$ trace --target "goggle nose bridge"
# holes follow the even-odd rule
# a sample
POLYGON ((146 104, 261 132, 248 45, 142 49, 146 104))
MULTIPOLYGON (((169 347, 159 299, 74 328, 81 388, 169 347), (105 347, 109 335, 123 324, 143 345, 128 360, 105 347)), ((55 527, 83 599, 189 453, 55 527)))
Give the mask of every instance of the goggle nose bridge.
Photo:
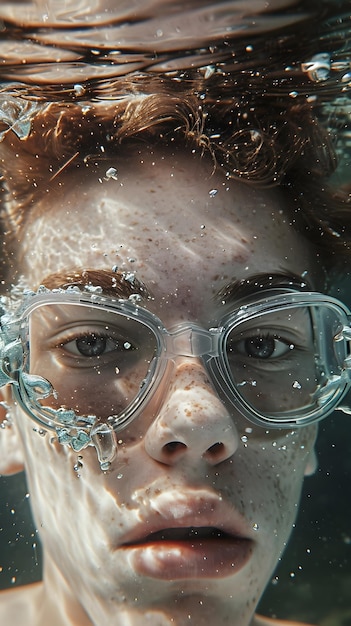
POLYGON ((177 326, 174 330, 166 331, 165 336, 164 351, 168 358, 179 356, 190 357, 200 357, 205 355, 211 357, 218 357, 220 353, 220 349, 223 327, 213 328, 207 330, 195 324, 188 323, 177 326))

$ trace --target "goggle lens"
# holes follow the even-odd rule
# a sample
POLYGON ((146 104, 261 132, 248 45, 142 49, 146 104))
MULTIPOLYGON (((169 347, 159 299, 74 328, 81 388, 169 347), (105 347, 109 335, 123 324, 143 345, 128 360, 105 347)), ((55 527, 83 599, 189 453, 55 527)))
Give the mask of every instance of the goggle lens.
POLYGON ((270 420, 279 422, 290 421, 295 417, 302 417, 321 410, 327 398, 331 400, 329 383, 340 377, 346 355, 345 346, 335 340, 342 329, 342 320, 339 312, 332 307, 312 304, 308 306, 291 306, 275 311, 267 311, 235 326, 227 332, 225 340, 225 366, 236 393, 241 399, 243 404, 259 416, 263 414, 270 420))
POLYGON ((29 331, 27 373, 45 378, 51 383, 55 393, 40 402, 57 410, 61 407, 72 410, 79 416, 95 415, 100 421, 122 414, 138 395, 149 374, 157 349, 157 338, 150 328, 141 322, 120 313, 83 305, 62 303, 63 304, 44 304, 31 312, 28 327, 29 331))

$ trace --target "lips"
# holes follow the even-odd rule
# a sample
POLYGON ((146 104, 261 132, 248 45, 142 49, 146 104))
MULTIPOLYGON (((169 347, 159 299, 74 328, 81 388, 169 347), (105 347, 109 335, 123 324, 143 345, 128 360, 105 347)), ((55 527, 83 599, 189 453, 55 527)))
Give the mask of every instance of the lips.
POLYGON ((212 539, 230 539, 230 535, 217 528, 209 527, 194 527, 186 528, 180 527, 182 528, 170 528, 152 533, 144 538, 141 543, 154 543, 155 541, 170 542, 184 541, 197 542, 212 539))
POLYGON ((243 519, 217 495, 201 492, 179 494, 172 491, 163 493, 154 498, 140 501, 143 521, 128 533, 121 548, 125 551, 130 565, 140 575, 163 580, 174 580, 194 578, 219 578, 233 575, 242 569, 250 558, 254 544, 253 539, 243 519))

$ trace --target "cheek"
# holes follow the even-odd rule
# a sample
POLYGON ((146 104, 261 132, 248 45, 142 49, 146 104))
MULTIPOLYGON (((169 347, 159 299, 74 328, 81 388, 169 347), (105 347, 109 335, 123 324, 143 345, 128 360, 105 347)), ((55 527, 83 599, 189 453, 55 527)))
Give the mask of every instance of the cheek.
POLYGON ((91 448, 85 449, 78 455, 67 447, 54 442, 52 433, 47 432, 44 436, 38 433, 34 422, 21 415, 18 420, 25 450, 28 485, 34 518, 46 551, 57 562, 68 577, 79 567, 83 567, 87 572, 91 569, 91 555, 94 554, 94 567, 102 569, 111 549, 108 533, 111 523, 116 523, 110 511, 117 512, 118 508, 104 486, 104 474, 100 469, 95 450, 91 448))
POLYGON ((237 452, 234 456, 232 466, 232 478, 225 487, 225 491, 231 495, 231 499, 239 499, 238 506, 250 521, 253 527, 257 525, 262 533, 267 533, 267 538, 274 529, 283 536, 289 533, 297 512, 306 465, 308 461, 309 452, 313 447, 315 436, 315 428, 309 432, 307 428, 297 433, 287 433, 282 436, 278 430, 276 439, 273 431, 259 442, 248 439, 237 452))

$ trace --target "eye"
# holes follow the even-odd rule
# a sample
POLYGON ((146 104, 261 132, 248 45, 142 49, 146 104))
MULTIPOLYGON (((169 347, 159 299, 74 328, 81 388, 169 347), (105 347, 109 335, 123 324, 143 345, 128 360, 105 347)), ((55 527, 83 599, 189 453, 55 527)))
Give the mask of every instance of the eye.
POLYGON ((129 342, 125 341, 105 335, 93 333, 85 334, 60 344, 65 350, 71 354, 86 357, 97 357, 112 351, 125 352, 135 350, 134 346, 129 342))
POLYGON ((284 356, 286 353, 294 348, 294 344, 289 344, 278 337, 268 335, 264 336, 260 335, 254 335, 230 344, 228 348, 229 353, 236 353, 257 359, 263 359, 278 358, 284 356))

